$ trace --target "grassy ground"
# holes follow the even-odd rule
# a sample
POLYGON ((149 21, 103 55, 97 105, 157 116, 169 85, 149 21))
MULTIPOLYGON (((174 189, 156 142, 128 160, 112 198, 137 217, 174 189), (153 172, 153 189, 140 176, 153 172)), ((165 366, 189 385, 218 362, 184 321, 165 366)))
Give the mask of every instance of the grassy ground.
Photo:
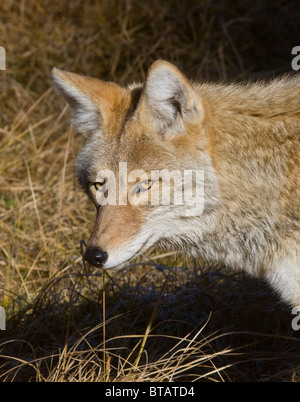
POLYGON ((57 0, 6 0, 0 4, 0 45, 6 49, 6 71, 0 71, 0 305, 5 307, 7 315, 6 331, 0 331, 0 381, 245 381, 299 381, 300 365, 300 335, 291 328, 291 313, 264 283, 218 266, 209 267, 202 261, 193 261, 182 255, 154 249, 138 259, 125 271, 105 274, 82 265, 79 241, 88 238, 94 220, 94 209, 80 191, 74 177, 73 164, 81 139, 69 126, 67 107, 51 88, 49 73, 54 66, 123 83, 143 79, 151 62, 160 57, 175 63, 190 77, 201 80, 238 80, 277 75, 291 70, 291 48, 298 45, 300 12, 298 2, 280 0, 276 2, 262 1, 199 0, 161 1, 74 0, 70 2, 57 0))

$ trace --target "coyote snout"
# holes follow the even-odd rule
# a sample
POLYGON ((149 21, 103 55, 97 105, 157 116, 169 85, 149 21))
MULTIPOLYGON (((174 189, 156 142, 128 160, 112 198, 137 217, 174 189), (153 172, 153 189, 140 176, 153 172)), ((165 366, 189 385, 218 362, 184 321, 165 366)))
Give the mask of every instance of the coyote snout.
POLYGON ((84 257, 92 265, 106 269, 120 267, 158 242, 163 245, 180 247, 191 254, 266 278, 285 300, 295 305, 300 305, 300 82, 299 76, 279 78, 268 83, 238 84, 227 85, 191 83, 176 67, 166 61, 156 61, 150 68, 145 83, 122 87, 117 84, 54 69, 53 79, 60 92, 70 104, 73 115, 73 123, 83 135, 84 143, 76 161, 76 171, 79 182, 97 208, 97 217, 84 257))
POLYGON ((92 265, 96 267, 102 267, 103 265, 107 260, 108 256, 107 252, 104 251, 100 248, 98 248, 88 247, 85 252, 83 257, 85 261, 87 261, 92 265))

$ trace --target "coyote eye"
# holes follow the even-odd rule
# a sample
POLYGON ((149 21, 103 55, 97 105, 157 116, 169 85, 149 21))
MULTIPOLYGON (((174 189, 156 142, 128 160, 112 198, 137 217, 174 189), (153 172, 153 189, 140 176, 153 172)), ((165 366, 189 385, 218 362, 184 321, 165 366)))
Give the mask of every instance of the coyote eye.
POLYGON ((140 192, 149 190, 153 184, 153 181, 151 180, 145 180, 138 183, 138 188, 137 192, 140 192))
POLYGON ((96 190, 101 190, 105 183, 105 181, 101 182, 96 182, 92 183, 92 185, 95 189, 96 190))

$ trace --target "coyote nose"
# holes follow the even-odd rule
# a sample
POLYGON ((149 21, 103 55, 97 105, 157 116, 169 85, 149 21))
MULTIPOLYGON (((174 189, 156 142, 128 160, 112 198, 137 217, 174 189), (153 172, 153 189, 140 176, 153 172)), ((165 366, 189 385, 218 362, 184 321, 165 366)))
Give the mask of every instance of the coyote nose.
POLYGON ((91 265, 98 267, 101 267, 107 260, 108 256, 107 252, 104 251, 100 248, 87 248, 84 254, 84 260, 88 261, 91 265))

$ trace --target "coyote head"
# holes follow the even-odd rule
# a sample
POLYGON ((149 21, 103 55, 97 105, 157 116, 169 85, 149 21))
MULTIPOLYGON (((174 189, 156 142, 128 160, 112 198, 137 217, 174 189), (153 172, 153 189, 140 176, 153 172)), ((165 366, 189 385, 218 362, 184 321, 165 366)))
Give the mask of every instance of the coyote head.
POLYGON ((106 82, 64 71, 54 68, 52 74, 55 85, 71 107, 73 123, 82 134, 84 142, 76 163, 76 171, 79 182, 97 208, 96 221, 85 252, 85 259, 93 265, 105 268, 119 267, 154 244, 159 241, 179 244, 185 240, 193 242, 193 228, 200 225, 203 218, 215 202, 212 193, 215 179, 205 133, 205 125, 206 115, 202 100, 197 90, 176 67, 166 61, 156 61, 150 68, 145 83, 123 87, 111 82, 106 82), (205 204, 194 203, 191 210, 192 201, 186 194, 196 185, 205 192, 205 204), (184 193, 183 185, 190 174, 191 182, 184 193), (195 171, 205 172, 205 188, 203 174, 194 174, 195 171), (169 179, 169 185, 164 192, 163 186, 169 179))

